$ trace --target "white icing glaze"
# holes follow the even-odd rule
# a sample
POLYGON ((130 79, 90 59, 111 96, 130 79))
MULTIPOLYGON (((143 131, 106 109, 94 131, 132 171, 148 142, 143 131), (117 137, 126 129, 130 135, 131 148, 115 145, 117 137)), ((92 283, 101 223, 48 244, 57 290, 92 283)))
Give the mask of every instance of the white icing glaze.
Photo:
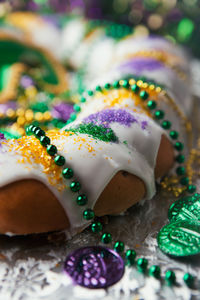
POLYGON ((95 44, 93 48, 91 53, 89 54, 89 58, 87 64, 87 71, 90 75, 93 78, 97 77, 108 70, 110 66, 110 64, 113 58, 113 54, 115 53, 115 49, 116 43, 112 38, 106 37, 102 38, 102 36, 100 36, 98 41, 95 44))
MULTIPOLYGON (((79 68, 86 67, 87 70, 89 66, 88 64, 92 60, 87 58, 93 55, 93 51, 96 49, 96 45, 104 36, 103 30, 99 29, 100 30, 96 30, 93 32, 91 32, 89 36, 80 43, 78 45, 74 50, 73 53, 72 60, 71 60, 74 67, 78 69, 79 68)), ((94 66, 96 67, 96 64, 95 64, 92 69, 93 70, 94 70, 94 66)))
MULTIPOLYGON (((125 126, 118 123, 112 123, 110 127, 119 139, 119 143, 112 143, 94 139, 86 134, 74 135, 51 140, 59 148, 59 153, 65 157, 67 166, 71 166, 74 170, 75 176, 80 181, 82 186, 81 193, 85 193, 88 197, 88 207, 93 208, 98 198, 108 183, 118 171, 123 170, 134 174, 143 180, 146 186, 146 199, 150 199, 155 194, 154 171, 155 163, 160 143, 160 139, 163 132, 161 128, 157 125, 148 117, 140 114, 130 112, 137 117, 138 122, 133 123, 130 127, 125 126), (147 121, 147 125, 145 129, 141 128, 141 121, 147 121)), ((17 180, 31 178, 37 179, 47 185, 55 195, 65 210, 70 222, 71 226, 70 230, 71 234, 76 233, 80 227, 84 226, 87 222, 82 218, 82 213, 85 208, 79 207, 75 201, 77 194, 70 191, 69 186, 62 191, 60 191, 54 186, 49 185, 47 176, 43 171, 43 166, 28 162, 20 163, 21 154, 14 151, 7 151, 11 142, 7 142, 4 146, 0 155, 1 175, 0 187, 17 180)), ((66 179, 66 187, 70 181, 66 179)), ((70 128, 71 124, 66 127, 70 128)))
MULTIPOLYGON (((146 77, 146 78, 154 80, 158 84, 165 86, 165 90, 169 93, 171 93, 173 98, 176 102, 187 115, 189 115, 191 108, 191 94, 190 85, 185 83, 178 77, 176 73, 167 67, 160 68, 162 69, 147 71, 149 70, 144 70, 139 74, 146 77)), ((92 83, 88 81, 88 86, 92 89, 99 85, 103 86, 107 82, 111 83, 122 78, 128 74, 137 74, 137 72, 134 72, 134 69, 128 67, 122 70, 121 71, 119 67, 115 67, 101 76, 92 81, 92 83)))
MULTIPOLYGON (((96 202, 104 189, 113 177, 118 171, 123 170, 135 175, 142 179, 145 183, 146 189, 145 199, 150 199, 155 193, 155 187, 154 170, 161 137, 165 132, 151 119, 142 113, 137 106, 137 113, 132 111, 136 108, 133 98, 124 97, 120 104, 115 104, 114 109, 122 108, 128 110, 130 114, 137 116, 138 122, 133 123, 128 127, 115 122, 109 125, 119 139, 119 143, 112 143, 94 139, 86 134, 81 134, 68 136, 64 136, 54 139, 52 137, 52 143, 58 147, 59 153, 65 157, 66 161, 66 166, 72 167, 75 174, 75 178, 81 182, 81 193, 85 193, 88 197, 88 207, 93 208, 96 202), (146 129, 142 129, 141 122, 147 121, 146 129)), ((77 233, 79 229, 86 226, 89 222, 84 220, 82 215, 83 211, 86 207, 79 207, 76 202, 77 193, 72 193, 69 187, 70 180, 63 180, 67 186, 61 191, 55 186, 49 184, 48 177, 44 172, 44 167, 40 164, 24 162, 23 164, 18 162, 22 155, 13 151, 8 151, 11 141, 2 146, 0 153, 0 187, 17 180, 30 178, 39 180, 49 187, 63 207, 69 219, 70 223, 69 235, 73 235, 77 233)), ((164 40, 136 39, 131 38, 124 40, 117 45, 113 39, 100 35, 95 44, 90 55, 87 68, 89 77, 99 75, 109 69, 109 73, 102 79, 96 80, 101 83, 108 81, 107 79, 118 79, 128 71, 126 71, 122 74, 117 68, 117 64, 113 66, 113 58, 119 60, 127 54, 146 49, 163 49, 173 54, 179 54, 182 58, 182 53, 170 44, 164 40)), ((62 57, 65 58, 72 54, 74 48, 84 37, 86 30, 86 23, 81 19, 75 19, 66 25, 62 33, 62 46, 61 44, 62 57)), ((183 97, 185 102, 189 96, 186 92, 186 89, 181 81, 177 79, 173 71, 163 68, 163 71, 155 71, 151 72, 145 71, 141 73, 161 83, 167 84, 167 87, 172 90, 178 102, 182 102, 183 97)), ((91 100, 82 105, 82 110, 75 122, 66 126, 63 130, 79 124, 89 115, 107 108, 112 109, 107 101, 103 101, 105 97, 90 97, 91 100)), ((77 66, 83 63, 83 60, 90 46, 90 42, 87 42, 76 51, 76 55, 72 55, 71 60, 77 66)), ((168 108, 169 113, 172 117, 172 121, 176 117, 172 111, 168 108)), ((179 126, 179 120, 175 125, 179 126)), ((17 144, 20 140, 14 142, 17 144)))
MULTIPOLYGON (((155 50, 162 51, 172 56, 170 62, 172 62, 172 57, 176 57, 174 61, 176 65, 180 67, 187 76, 189 73, 189 69, 187 57, 185 52, 181 48, 176 46, 170 42, 163 38, 157 37, 135 37, 134 34, 117 42, 113 39, 109 37, 100 35, 95 41, 95 44, 92 48, 91 52, 89 43, 93 44, 93 40, 87 42, 87 46, 85 48, 85 41, 75 47, 73 52, 70 56, 70 60, 75 67, 78 68, 82 66, 84 62, 84 58, 87 56, 87 76, 89 76, 89 80, 99 76, 99 74, 109 72, 113 69, 113 65, 118 65, 122 63, 129 55, 131 56, 140 51, 146 50, 150 51, 155 50), (88 55, 84 54, 88 51, 88 55), (82 46, 83 44, 83 52, 82 50, 82 46)), ((74 39, 76 35, 80 31, 74 29, 73 34, 71 22, 73 25, 74 21, 71 21, 66 27, 67 30, 71 28, 70 34, 67 38, 63 38, 63 43, 68 40, 72 35, 74 39)), ((72 47, 71 46, 68 41, 68 47, 72 47)), ((65 33, 64 37, 68 36, 65 33)), ((82 32, 83 34, 83 27, 82 32)))

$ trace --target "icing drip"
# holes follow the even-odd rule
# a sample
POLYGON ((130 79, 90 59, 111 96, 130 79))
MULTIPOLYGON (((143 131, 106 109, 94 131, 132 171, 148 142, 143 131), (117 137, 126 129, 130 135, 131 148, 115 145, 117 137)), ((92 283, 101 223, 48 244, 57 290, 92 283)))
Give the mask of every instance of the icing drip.
MULTIPOLYGON (((120 114, 117 114, 117 110, 111 112, 112 108, 107 112, 107 116, 117 115, 118 117, 110 119, 109 128, 101 126, 105 131, 112 130, 113 134, 118 138, 118 142, 103 141, 102 139, 98 139, 88 131, 84 133, 77 132, 73 132, 70 124, 65 127, 66 131, 49 131, 45 134, 51 139, 51 143, 57 147, 59 154, 65 157, 67 167, 72 167, 77 180, 81 181, 81 193, 87 194, 88 198, 88 207, 93 208, 99 196, 110 181, 117 172, 123 170, 136 175, 144 181, 146 188, 146 199, 151 198, 155 194, 154 171, 155 163, 162 133, 163 131, 155 122, 146 116, 141 114, 126 110, 124 115, 120 109, 120 114), (134 122, 128 122, 128 126, 122 123, 130 119, 134 122), (116 121, 121 114, 120 123, 116 121)), ((41 146, 39 141, 34 136, 27 136, 21 138, 14 142, 12 140, 3 142, 2 148, 4 153, 0 153, 0 165, 1 163, 0 175, 1 179, 0 186, 7 184, 14 181, 26 178, 36 179, 44 183, 55 195, 63 207, 67 214, 71 225, 70 233, 75 234, 79 228, 89 223, 82 216, 84 208, 77 206, 76 201, 76 197, 69 187, 71 181, 67 179, 63 181, 60 168, 54 164, 51 157, 47 153, 45 148, 41 146)), ((91 124, 88 124, 76 121, 75 128, 91 124)), ((94 124, 93 129, 99 126, 94 124)))
MULTIPOLYGON (((89 208, 93 209, 96 202, 104 189, 118 171, 126 171, 140 178, 144 182, 146 189, 145 199, 151 199, 155 192, 154 170, 161 137, 165 131, 153 121, 151 115, 147 110, 147 105, 137 93, 133 94, 131 90, 124 88, 110 90, 104 89, 99 93, 95 92, 94 96, 90 96, 86 103, 81 104, 81 111, 74 122, 64 127, 62 131, 49 131, 45 134, 50 138, 52 144, 57 147, 59 155, 65 156, 66 167, 73 169, 76 178, 72 178, 82 183, 80 193, 87 195, 89 208)), ((76 196, 70 189, 71 180, 62 178, 61 168, 55 165, 53 158, 47 154, 45 147, 41 146, 39 140, 32 136, 20 138, 16 141, 1 141, 0 164, 0 187, 12 182, 26 178, 36 179, 44 183, 55 195, 67 214, 71 226, 70 233, 77 233, 81 227, 85 227, 89 223, 82 218, 85 207, 77 206, 76 196)), ((177 86, 177 74, 156 58, 143 58, 139 57, 132 59, 128 56, 143 50, 164 50, 169 52, 170 57, 179 56, 179 51, 163 40, 142 39, 137 41, 132 37, 121 41, 117 44, 110 38, 96 36, 97 41, 94 45, 87 61, 88 78, 94 79, 91 74, 100 74, 105 71, 103 84, 112 80, 112 71, 115 75, 114 78, 118 80, 124 73, 127 77, 127 69, 133 75, 133 71, 145 75, 159 83, 166 83, 168 88, 178 92, 176 101, 187 98, 186 87, 181 80, 177 86)), ((69 56, 73 66, 81 65, 85 58, 84 54, 91 45, 89 39, 83 47, 76 47, 84 50, 72 52, 78 44, 85 42, 86 24, 83 20, 70 22, 63 32, 61 49, 57 55, 62 51, 63 57, 69 56)), ((55 105, 52 111, 52 117, 67 120, 73 108, 65 103, 55 105)), ((27 86, 32 84, 27 78, 23 78, 22 85, 27 86)), ((52 52, 58 43, 53 42, 54 48, 50 47, 52 52)), ((178 64, 182 65, 185 61, 181 59, 178 64)), ((41 39, 38 44, 44 44, 41 39)), ((157 98, 151 98, 157 102, 157 98)), ((51 38, 51 42, 56 40, 51 38)), ((0 106, 0 110, 5 108, 0 106)), ((168 113, 171 114, 170 107, 168 113)))

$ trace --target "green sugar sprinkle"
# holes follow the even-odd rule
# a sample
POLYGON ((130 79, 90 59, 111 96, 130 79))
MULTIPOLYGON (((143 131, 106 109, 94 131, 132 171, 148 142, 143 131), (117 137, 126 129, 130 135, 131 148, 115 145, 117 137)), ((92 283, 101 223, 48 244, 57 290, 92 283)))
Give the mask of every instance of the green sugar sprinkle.
POLYGON ((93 123, 83 124, 85 123, 81 124, 78 127, 74 128, 70 128, 65 131, 71 131, 75 133, 78 133, 87 134, 95 139, 97 139, 106 142, 117 142, 118 140, 118 139, 111 128, 106 128, 102 126, 94 125, 93 123))

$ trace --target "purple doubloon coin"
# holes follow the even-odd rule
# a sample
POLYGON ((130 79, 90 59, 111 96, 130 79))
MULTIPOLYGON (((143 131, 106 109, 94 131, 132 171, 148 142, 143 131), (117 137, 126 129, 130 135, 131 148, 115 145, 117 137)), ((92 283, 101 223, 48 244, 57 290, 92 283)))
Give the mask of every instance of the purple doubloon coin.
POLYGON ((74 283, 91 289, 106 288, 114 284, 119 281, 122 277, 124 273, 124 262, 120 255, 114 251, 110 249, 100 246, 92 246, 90 247, 80 248, 71 253, 66 259, 64 266, 64 271, 70 276, 74 283))

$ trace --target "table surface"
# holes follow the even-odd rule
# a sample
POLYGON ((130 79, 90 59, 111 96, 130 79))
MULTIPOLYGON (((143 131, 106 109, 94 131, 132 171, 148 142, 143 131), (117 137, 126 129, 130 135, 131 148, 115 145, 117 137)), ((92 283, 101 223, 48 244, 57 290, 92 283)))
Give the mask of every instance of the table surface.
POLYGON ((157 264, 161 266, 162 276, 167 269, 172 269, 176 272, 177 284, 172 288, 165 285, 163 281, 153 279, 138 272, 135 267, 130 268, 126 267, 125 275, 118 283, 111 287, 107 291, 101 290, 89 290, 78 286, 74 286, 69 279, 63 272, 63 263, 67 255, 72 251, 82 246, 95 245, 99 243, 99 237, 86 230, 69 241, 65 241, 63 233, 56 233, 23 237, 14 237, 0 236, 0 300, 12 299, 13 300, 37 299, 60 300, 68 299, 72 300, 79 299, 150 299, 192 299, 200 299, 200 291, 188 289, 181 279, 185 272, 190 272, 200 278, 200 256, 191 257, 187 259, 173 259, 165 255, 158 249, 156 239, 157 233, 162 226, 167 223, 167 212, 169 205, 175 200, 158 192, 156 196, 151 200, 146 202, 143 206, 137 205, 129 210, 125 215, 116 217, 109 217, 109 221, 105 228, 111 232, 114 240, 120 239, 122 236, 127 248, 135 248, 138 257, 146 257, 150 264, 157 264))

